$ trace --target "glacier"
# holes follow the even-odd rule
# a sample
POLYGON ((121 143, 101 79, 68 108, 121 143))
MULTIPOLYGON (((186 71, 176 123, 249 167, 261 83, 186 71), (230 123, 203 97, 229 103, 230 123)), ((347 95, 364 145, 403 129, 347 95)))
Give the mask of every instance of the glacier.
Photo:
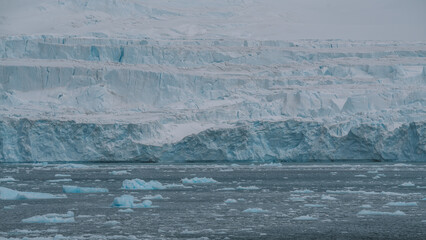
POLYGON ((314 0, 218 1, 207 0, 200 3, 192 1, 142 1, 39 0, 2 1, 0 11, 0 163, 67 162, 154 162, 165 163, 201 161, 252 162, 361 161, 391 161, 406 162, 426 160, 426 47, 423 9, 425 4, 419 1, 405 4, 398 0, 378 1, 346 1, 330 0, 325 4, 314 0))
POLYGON ((349 160, 402 161, 426 161, 426 42, 317 40, 271 41, 228 39, 170 40, 66 37, 44 36, 0 37, 0 162, 122 161, 153 162, 218 161, 328 161, 349 160))

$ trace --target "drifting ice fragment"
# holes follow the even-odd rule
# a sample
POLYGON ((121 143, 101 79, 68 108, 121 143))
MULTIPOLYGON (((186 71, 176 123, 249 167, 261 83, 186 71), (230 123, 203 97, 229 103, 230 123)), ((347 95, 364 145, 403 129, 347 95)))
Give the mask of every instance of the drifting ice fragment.
POLYGON ((65 214, 60 214, 52 213, 43 215, 39 215, 28 218, 22 220, 23 223, 75 223, 74 214, 72 211, 69 211, 65 214))
POLYGON ((160 182, 153 180, 146 182, 144 180, 138 179, 135 179, 131 180, 124 180, 122 184, 122 189, 133 190, 162 190, 167 188, 160 183, 160 182))

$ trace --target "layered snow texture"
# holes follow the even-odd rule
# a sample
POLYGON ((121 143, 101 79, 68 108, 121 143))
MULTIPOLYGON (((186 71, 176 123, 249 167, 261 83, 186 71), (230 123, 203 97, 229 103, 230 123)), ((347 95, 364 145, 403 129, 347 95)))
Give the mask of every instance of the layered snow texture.
POLYGON ((43 215, 39 215, 28 218, 22 220, 23 223, 74 223, 75 221, 74 216, 74 212, 70 211, 69 211, 65 214, 60 214, 52 213, 43 215))
POLYGON ((338 160, 413 161, 426 161, 426 42, 323 40, 290 40, 302 38, 389 39, 412 40, 426 38, 424 1, 370 0, 350 1, 330 0, 326 4, 315 0, 219 1, 150 1, 18 0, 2 1, 0 9, 0 162, 123 161, 150 162, 221 161, 334 161, 338 160))
POLYGON ((114 198, 114 200, 112 204, 112 207, 125 208, 150 208, 152 205, 152 201, 149 200, 145 200, 141 203, 135 203, 135 198, 131 195, 122 195, 122 196, 114 198))
POLYGON ((66 161, 113 161, 176 162, 205 160, 242 161, 319 161, 342 160, 420 161, 426 160, 426 43, 330 41, 260 41, 238 40, 130 40, 118 39, 40 36, 42 37, 6 37, 0 39, 0 162, 66 161))
POLYGON ((66 196, 64 195, 56 195, 48 193, 30 192, 22 192, 4 187, 0 187, 0 199, 3 200, 20 200, 41 199, 49 199, 66 198, 66 196))

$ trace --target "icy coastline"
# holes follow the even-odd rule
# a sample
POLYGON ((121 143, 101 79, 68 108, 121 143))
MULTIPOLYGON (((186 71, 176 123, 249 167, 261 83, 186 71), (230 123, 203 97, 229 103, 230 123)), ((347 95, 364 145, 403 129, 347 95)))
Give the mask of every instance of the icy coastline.
POLYGON ((422 161, 426 159, 425 109, 426 101, 426 43, 323 40, 280 41, 214 40, 144 40, 40 36, 0 37, 1 106, 0 111, 0 162, 72 161, 112 161, 177 162, 207 160, 224 161, 320 161, 347 160, 406 161, 422 161))

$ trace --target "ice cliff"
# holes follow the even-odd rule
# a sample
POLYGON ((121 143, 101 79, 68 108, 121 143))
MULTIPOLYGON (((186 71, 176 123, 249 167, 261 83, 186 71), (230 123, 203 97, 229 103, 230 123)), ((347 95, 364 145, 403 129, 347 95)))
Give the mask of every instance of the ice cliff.
POLYGON ((328 0, 327 4, 314 0, 188 1, 135 0, 119 1, 87 0, 18 0, 0 2, 0 162, 117 161, 181 162, 186 161, 336 161, 341 160, 426 161, 426 41, 413 41, 426 38, 423 1, 402 2, 398 0, 352 1, 328 0), (341 38, 358 40, 323 40, 341 38), (291 40, 300 38, 321 40, 291 40), (359 39, 377 39, 370 42, 359 39))
POLYGON ((169 40, 65 37, 45 36, 4 37, 0 39, 0 162, 70 161, 153 161, 168 162, 198 160, 298 161, 365 160, 394 161, 422 161, 426 159, 426 43, 416 43, 361 41, 274 41, 236 40, 169 40))

